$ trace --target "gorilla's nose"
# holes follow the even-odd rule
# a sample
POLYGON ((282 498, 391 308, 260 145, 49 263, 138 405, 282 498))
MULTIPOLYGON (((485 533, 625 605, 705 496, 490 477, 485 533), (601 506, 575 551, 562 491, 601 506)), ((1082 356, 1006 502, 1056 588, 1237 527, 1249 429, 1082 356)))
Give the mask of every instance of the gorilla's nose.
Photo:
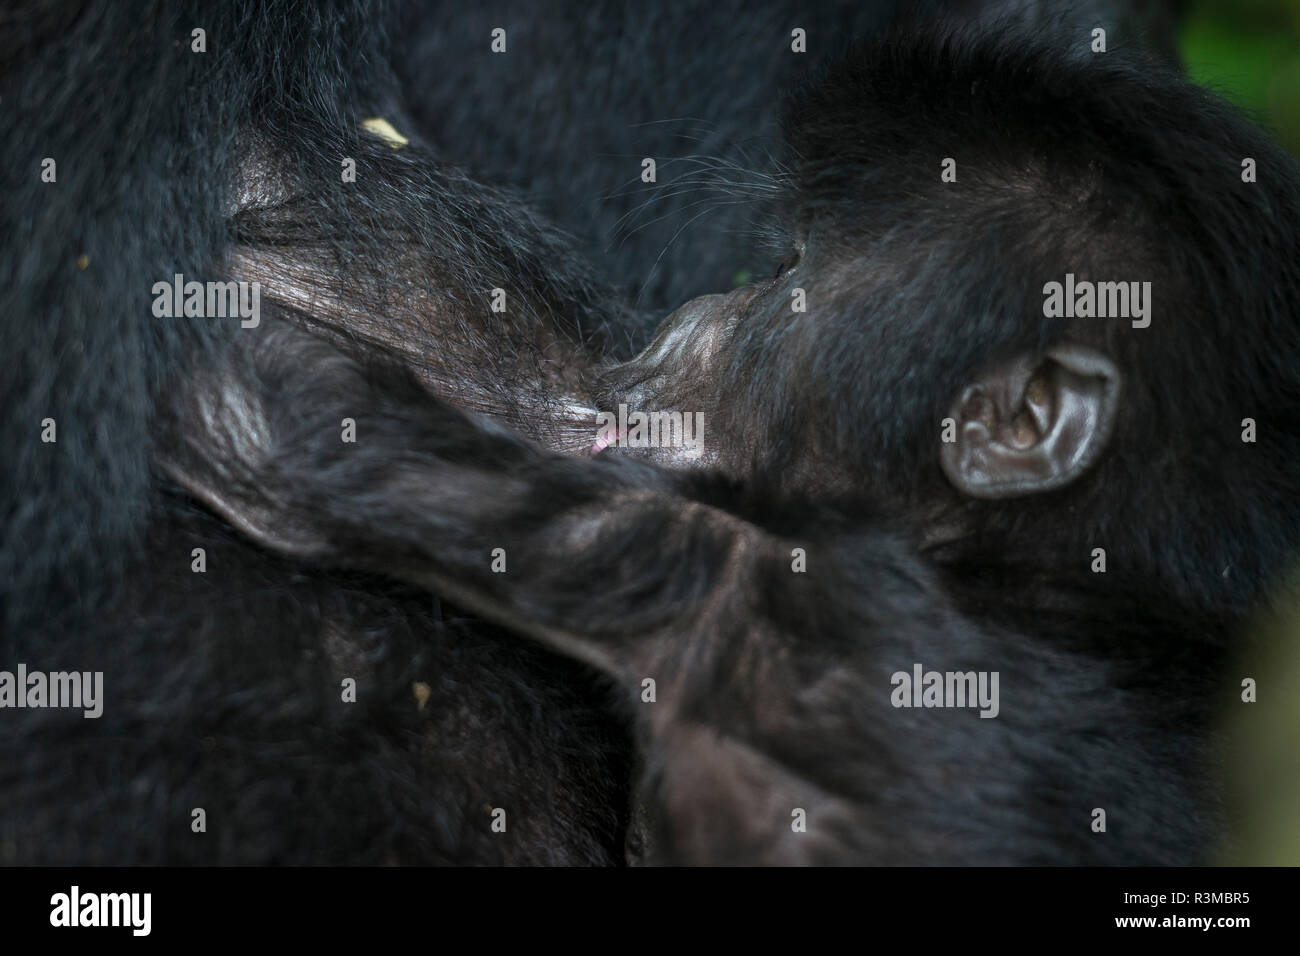
POLYGON ((699 336, 714 326, 719 330, 726 328, 732 318, 744 309, 758 292, 754 286, 745 286, 724 294, 710 294, 691 299, 668 316, 661 325, 654 339, 641 354, 632 360, 632 364, 656 366, 684 358, 683 352, 692 350, 692 343, 698 340, 699 336))

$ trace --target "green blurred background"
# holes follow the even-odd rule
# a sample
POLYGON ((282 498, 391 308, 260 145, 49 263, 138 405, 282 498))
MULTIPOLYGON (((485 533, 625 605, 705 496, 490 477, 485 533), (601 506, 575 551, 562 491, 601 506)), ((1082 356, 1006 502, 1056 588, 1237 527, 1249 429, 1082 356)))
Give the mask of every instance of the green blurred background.
POLYGON ((1300 156, 1300 0, 1193 0, 1187 7, 1179 38, 1179 46, 1190 76, 1197 82, 1219 92, 1249 111, 1257 120, 1274 131, 1279 140, 1300 156))
MULTIPOLYGON (((1227 736, 1224 767, 1230 795, 1230 836, 1219 855, 1219 863, 1300 866, 1300 696, 1294 691, 1300 684, 1300 573, 1269 610, 1260 615, 1251 639, 1245 643, 1234 680, 1250 676, 1259 682, 1258 702, 1243 704, 1234 690, 1225 709, 1227 736)), ((1269 129, 1295 154, 1300 156, 1300 0, 1193 0, 1186 9, 1179 36, 1179 48, 1191 78, 1236 102, 1269 129)))

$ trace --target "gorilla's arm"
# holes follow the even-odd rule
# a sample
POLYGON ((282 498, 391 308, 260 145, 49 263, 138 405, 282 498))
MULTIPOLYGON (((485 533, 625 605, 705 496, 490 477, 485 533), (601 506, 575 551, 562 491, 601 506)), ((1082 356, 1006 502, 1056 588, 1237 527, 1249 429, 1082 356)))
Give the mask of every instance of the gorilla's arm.
POLYGON ((1165 825, 1138 818, 1124 823, 1154 842, 1089 840, 1090 806, 1125 807, 1138 787, 1181 773, 1164 753, 1169 732, 1142 717, 1148 700, 1113 679, 1121 664, 974 626, 954 613, 932 575, 901 540, 866 521, 812 522, 796 541, 747 519, 746 501, 726 502, 737 490, 708 475, 674 473, 627 460, 569 458, 545 450, 430 395, 404 370, 362 366, 306 332, 272 321, 248 333, 227 363, 200 377, 182 402, 162 466, 177 480, 258 543, 305 560, 374 570, 413 582, 611 676, 639 729, 647 771, 642 796, 656 824, 655 859, 668 862, 1040 862, 1059 857, 1062 844, 1082 859, 1103 861, 1174 854, 1165 825), (944 671, 999 671, 1006 697, 998 719, 981 720, 973 709, 902 710, 892 702, 891 676, 916 664, 944 671), (1069 786, 1007 788, 1006 768, 1069 786), (339 441, 341 419, 356 420, 357 442, 339 441), (795 547, 806 549, 810 571, 793 570, 795 547))

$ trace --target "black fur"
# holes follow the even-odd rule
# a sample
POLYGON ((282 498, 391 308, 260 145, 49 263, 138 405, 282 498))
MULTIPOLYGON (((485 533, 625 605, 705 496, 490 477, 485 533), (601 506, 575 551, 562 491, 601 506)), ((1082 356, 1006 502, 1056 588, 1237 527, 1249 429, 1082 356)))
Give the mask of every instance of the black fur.
POLYGON ((694 295, 724 291, 766 276, 785 250, 773 251, 772 202, 779 187, 772 164, 781 150, 779 106, 784 93, 844 53, 852 40, 872 35, 898 19, 924 24, 941 15, 962 22, 1028 23, 1035 29, 1066 22, 1084 38, 1094 26, 1106 25, 1116 47, 1154 46, 1165 58, 1174 58, 1171 4, 1149 0, 1070 0, 840 0, 631 4, 617 0, 557 0, 529 5, 491 0, 449 10, 440 4, 406 4, 395 40, 394 69, 412 91, 411 115, 440 153, 491 181, 517 186, 582 242, 584 250, 636 305, 660 316, 694 295), (487 40, 496 26, 507 30, 507 54, 492 54, 487 40), (657 161, 657 184, 641 182, 641 162, 649 156, 657 161), (791 52, 791 30, 806 31, 807 53, 791 52))
MULTIPOLYGON (((0 858, 7 862, 616 862, 641 836, 631 805, 649 817, 650 860, 670 862, 1192 862, 1206 858, 1220 826, 1210 712, 1230 637, 1298 540, 1295 302, 1300 170, 1262 134, 1162 65, 1123 49, 1101 60, 1074 52, 1087 35, 981 27, 893 34, 818 74, 786 108, 782 160, 767 169, 773 232, 802 257, 773 281, 685 307, 661 334, 675 347, 626 360, 644 339, 644 320, 616 300, 557 233, 515 200, 448 168, 425 147, 469 143, 438 130, 439 104, 477 88, 448 60, 445 77, 422 79, 420 32, 394 61, 388 10, 344 3, 224 5, 196 14, 161 5, 148 18, 108 5, 18 15, 30 28, 0 46, 5 208, 0 304, 15 360, 4 386, 3 666, 104 671, 108 700, 98 722, 64 711, 0 711, 0 858), (966 378, 1014 351, 1039 348, 1080 338, 1123 366, 1128 399, 1107 456, 1078 483, 1034 500, 968 502, 946 483, 936 461, 939 422, 966 378), (704 411, 712 435, 703 471, 610 450, 589 461, 593 411, 622 403, 704 411), (1119 269, 1155 280, 1159 304, 1150 329, 1040 320, 1043 281, 1119 269), (889 675, 918 661, 945 670, 1000 669, 1006 695, 999 718, 889 707, 889 675), (264 323, 152 317, 150 288, 174 275, 263 281, 264 323), (357 126, 382 114, 415 141, 398 152, 357 126), (1110 574, 1088 572, 1095 544, 1110 552, 1110 574), (1240 183, 1241 157, 1258 159, 1261 183, 1240 183), (810 313, 789 313, 792 286, 808 289, 810 313), (940 184, 938 161, 959 160, 958 183, 940 184), (59 160, 58 183, 39 181, 41 157, 59 160), (1257 445, 1239 442, 1245 416, 1261 423, 1257 445), (59 443, 39 442, 42 418, 58 420, 59 443), (209 52, 189 52, 191 28, 207 29, 209 52), (1088 830, 1096 806, 1111 814, 1106 835, 1088 830), (360 683, 356 705, 339 701, 344 676, 360 683), (208 834, 190 833, 192 808, 208 811, 208 834), (357 444, 339 442, 341 419, 357 420, 357 444), (340 158, 357 160, 357 182, 340 182, 340 158), (507 833, 489 830, 494 806, 508 810, 507 833), (207 573, 190 572, 192 548, 207 549, 207 573), (793 548, 807 550, 809 573, 791 573, 793 548), (791 831, 792 809, 808 810, 808 834, 791 831), (507 290, 506 314, 487 308, 496 286, 507 290), (659 682, 654 705, 640 699, 644 678, 659 682), (499 546, 510 570, 489 570, 499 546)), ((534 165, 507 150, 483 174, 513 181, 569 215, 597 191, 554 143, 587 121, 564 94, 509 135, 539 146, 534 165)), ((648 286, 651 303, 706 286, 724 290, 753 247, 701 257, 699 240, 668 253, 670 284, 648 286)), ((739 127, 766 135, 761 107, 785 79, 749 49, 739 127)), ((717 123, 729 104, 686 49, 670 72, 717 123)), ((642 248, 603 259, 617 283, 658 275, 642 248)), ((610 90, 608 109, 623 112, 640 94, 610 90)), ((714 34, 745 17, 720 7, 714 34)))
POLYGON ((622 314, 557 236, 521 206, 420 155, 399 153, 357 129, 362 117, 384 114, 402 129, 384 53, 384 11, 367 4, 257 4, 140 10, 90 4, 42 26, 3 53, 4 248, 0 303, 14 360, 4 380, 3 667, 104 671, 107 702, 97 722, 63 710, 4 710, 0 740, 0 859, 7 863, 268 862, 609 862, 622 860, 631 766, 625 732, 605 715, 605 692, 588 673, 389 581, 341 577, 278 561, 239 539, 166 486, 154 468, 159 417, 244 332, 236 319, 153 318, 151 287, 178 272, 198 281, 242 276, 295 251, 300 273, 279 275, 266 293, 283 297, 315 280, 326 293, 353 292, 380 313, 387 268, 403 270, 405 293, 438 297, 440 328, 422 326, 390 295, 378 343, 356 325, 345 336, 419 364, 403 347, 422 350, 483 401, 511 408, 541 374, 564 377, 543 354, 563 340, 574 355, 599 356, 611 321, 622 314), (512 312, 496 324, 467 322, 497 282, 510 287, 512 312), (490 809, 513 806, 510 837, 492 839, 490 809), (340 158, 353 157, 361 170, 352 190, 340 183, 340 158), (341 678, 358 680, 358 704, 341 703, 341 678), (208 811, 208 834, 190 833, 192 808, 208 811), (191 28, 207 29, 208 53, 190 52, 191 28), (58 160, 57 183, 39 181, 41 158, 58 160), (58 443, 40 442, 42 418, 57 420, 58 443), (207 549, 207 573, 190 571, 193 548, 207 549), (510 337, 510 320, 528 324, 528 339, 510 337), (428 686, 422 707, 412 685, 428 686))
POLYGON ((1030 634, 976 624, 956 611, 944 583, 880 515, 829 511, 805 500, 773 499, 712 474, 670 472, 616 457, 589 462, 539 451, 507 431, 479 424, 421 391, 405 374, 366 371, 301 332, 271 328, 228 368, 197 384, 166 468, 254 538, 305 560, 361 566, 420 584, 613 677, 616 711, 636 720, 645 767, 639 799, 647 814, 651 863, 1178 863, 1200 859, 1216 830, 1219 802, 1205 787, 1214 763, 1207 732, 1217 652, 1204 626, 1160 615, 1160 599, 1145 596, 1144 614, 1109 618, 1103 635, 1092 620, 1055 618, 1030 634), (999 669, 1004 693, 1002 714, 988 721, 969 711, 895 710, 889 703, 890 674, 916 661, 949 670, 999 669), (355 453, 341 453, 331 425, 345 410, 363 409, 367 440, 355 453), (1098 837, 1087 826, 1097 805, 1110 813, 1110 831, 1098 837), (794 547, 805 548, 815 568, 791 574, 794 547), (500 547, 508 558, 506 573, 494 573, 487 556, 500 547), (806 834, 790 828, 796 809, 809 815, 806 834), (230 440, 250 422, 261 441, 230 440), (654 703, 642 697, 647 677, 658 685, 654 703))

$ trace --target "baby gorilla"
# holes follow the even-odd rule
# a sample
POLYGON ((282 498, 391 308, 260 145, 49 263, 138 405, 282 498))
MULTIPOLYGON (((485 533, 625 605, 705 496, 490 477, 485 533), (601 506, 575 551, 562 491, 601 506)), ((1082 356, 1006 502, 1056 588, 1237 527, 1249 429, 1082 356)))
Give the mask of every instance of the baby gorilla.
POLYGON ((54 10, 21 48, 3 48, 5 170, 58 156, 59 178, 8 189, 1 309, 18 359, 7 387, 3 660, 105 673, 104 717, 87 722, 50 708, 7 711, 0 741, 0 857, 7 862, 609 862, 622 859, 635 763, 652 861, 1194 862, 1207 857, 1220 821, 1208 717, 1233 631, 1297 542, 1297 170, 1293 162, 1219 103, 1155 64, 1088 54, 1079 35, 988 33, 887 37, 804 89, 785 114, 789 152, 780 170, 790 259, 771 282, 684 306, 635 360, 639 328, 553 231, 517 203, 431 160, 390 81, 380 19, 364 3, 215 5, 202 15, 214 56, 183 46, 195 24, 169 5, 146 18, 109 4, 54 10), (175 273, 263 283, 258 326, 151 316, 146 293, 175 273), (619 409, 704 416, 699 450, 627 446, 619 409), (1085 319, 1045 291, 1150 281, 1134 316, 1085 319), (412 139, 404 150, 356 131, 357 119, 381 114, 412 139), (44 417, 58 420, 58 443, 33 437, 44 417))
POLYGON ((403 370, 364 369, 313 336, 273 323, 193 389, 165 467, 173 476, 252 538, 303 561, 349 565, 402 578, 611 676, 621 710, 636 723, 644 766, 639 799, 649 824, 647 860, 676 863, 908 863, 1181 860, 1201 837, 1185 760, 1198 746, 1206 681, 1171 657, 1182 683, 1173 685, 1143 676, 1154 657, 1141 642, 1171 647, 1178 634, 1118 626, 1111 655, 982 627, 957 613, 931 570, 878 517, 829 513, 759 497, 714 475, 668 472, 623 460, 587 461, 543 452, 508 431, 476 421, 423 391, 403 370), (951 710, 907 682, 921 667, 974 677, 994 695, 977 700, 974 683, 951 710), (346 411, 367 436, 354 450, 341 450, 331 426, 346 411), (1111 838, 1095 838, 1087 825, 1097 804, 1111 814, 1111 838), (313 395, 307 410, 285 396, 313 395))
MULTIPOLYGON (((852 55, 787 109, 789 261, 771 282, 683 306, 637 359, 606 367, 569 355, 558 391, 539 381, 513 403, 481 403, 461 376, 419 366, 420 388, 401 372, 373 373, 295 332, 269 326, 259 347, 198 382, 181 411, 167 471, 255 540, 300 559, 359 567, 412 582, 613 677, 638 728, 656 861, 1196 863, 1212 850, 1221 820, 1210 718, 1234 633, 1300 540, 1294 495, 1300 423, 1287 410, 1297 389, 1300 175, 1295 162, 1224 105, 1153 62, 1068 55, 1079 38, 962 32, 889 37, 852 55), (698 460, 676 448, 634 447, 595 423, 618 408, 703 414, 708 430, 698 460), (1138 283, 1124 315, 1051 306, 1053 293, 1113 282, 1138 283), (981 713, 953 696, 951 675, 972 675, 1001 698, 981 713), (355 448, 340 448, 332 424, 348 416, 366 433, 355 448), (315 408, 286 411, 314 380, 322 383, 315 408), (1242 443, 1242 418, 1255 419, 1257 439, 1242 443), (483 416, 523 428, 544 450, 483 416)), ((329 303, 307 324, 346 328, 350 308, 329 303)), ((397 312, 416 314, 424 304, 399 294, 397 312)))

